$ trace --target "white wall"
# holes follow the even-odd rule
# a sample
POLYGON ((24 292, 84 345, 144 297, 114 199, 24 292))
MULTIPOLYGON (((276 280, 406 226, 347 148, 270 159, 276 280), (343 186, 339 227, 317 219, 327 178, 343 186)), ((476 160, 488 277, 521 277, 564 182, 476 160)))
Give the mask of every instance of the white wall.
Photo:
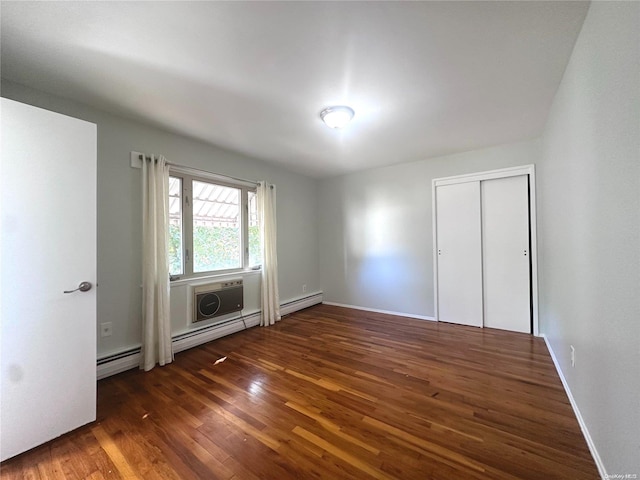
POLYGON ((432 211, 431 180, 435 178, 536 163, 540 157, 540 145, 538 141, 529 141, 369 170, 349 175, 321 180, 319 190, 320 276, 325 301, 422 317, 434 317, 432 211))
MULTIPOLYGON (((96 123, 98 130, 98 265, 97 309, 98 323, 113 322, 113 333, 112 337, 98 338, 98 358, 140 345, 141 289, 141 219, 140 170, 130 168, 130 150, 162 154, 172 162, 217 173, 253 180, 266 180, 277 185, 279 278, 281 302, 285 302, 319 291, 317 227, 317 181, 242 155, 223 150, 202 142, 145 125, 17 84, 2 80, 2 96, 96 123), (307 284, 307 292, 303 295, 302 284, 307 284)), ((173 313, 172 323, 174 334, 189 330, 188 319, 179 315, 181 308, 187 301, 185 288, 178 288, 172 293, 173 313)), ((245 312, 250 313, 259 309, 259 279, 255 273, 248 273, 245 280, 245 312)))
POLYGON ((640 474, 640 67, 640 4, 631 2, 593 2, 590 8, 554 102, 543 138, 544 160, 538 170, 540 305, 540 328, 547 336, 608 474, 640 474), (570 344, 576 348, 576 367, 570 365, 570 344))

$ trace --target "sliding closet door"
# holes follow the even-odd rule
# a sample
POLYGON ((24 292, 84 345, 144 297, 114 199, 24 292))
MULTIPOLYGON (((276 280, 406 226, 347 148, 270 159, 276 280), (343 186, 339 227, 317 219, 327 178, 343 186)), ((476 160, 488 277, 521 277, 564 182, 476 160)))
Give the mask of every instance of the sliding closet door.
POLYGON ((489 327, 527 333, 531 333, 531 307, 529 229, 528 175, 509 177, 481 181, 482 205, 483 282, 484 298, 484 326, 489 327))
POLYGON ((482 264, 480 239, 481 235, 480 186, 478 181, 436 187, 437 266, 438 270, 437 286, 438 304, 437 318, 441 321, 482 327, 482 264))

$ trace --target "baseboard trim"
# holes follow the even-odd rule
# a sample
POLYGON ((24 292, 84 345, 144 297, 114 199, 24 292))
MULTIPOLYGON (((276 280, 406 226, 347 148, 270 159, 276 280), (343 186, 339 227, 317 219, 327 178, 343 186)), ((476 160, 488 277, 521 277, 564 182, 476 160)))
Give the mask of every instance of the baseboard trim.
POLYGON ((360 306, 330 302, 323 301, 322 303, 328 305, 350 308, 358 310, 367 311, 398 316, 423 320, 435 321, 435 317, 411 314, 402 312, 398 312, 385 310, 369 308, 360 306))
MULTIPOLYGON (((172 338, 173 353, 177 353, 228 335, 259 325, 261 317, 261 310, 247 315, 233 318, 219 324, 213 325, 196 330, 179 334, 172 338)), ((100 358, 97 362, 97 376, 98 380, 132 369, 139 367, 141 355, 141 347, 137 346, 117 353, 100 358)), ((322 291, 310 295, 292 300, 281 304, 281 315, 286 315, 322 302, 323 296, 322 291)))
POLYGON ((318 292, 306 296, 291 300, 280 305, 280 312, 281 316, 290 314, 296 311, 304 309, 312 306, 318 304, 323 303, 323 292, 318 292))
POLYGON ((579 424, 588 446, 602 479, 609 478, 604 465, 589 432, 586 424, 582 416, 561 368, 550 342, 544 333, 540 335, 544 340, 558 374, 561 380, 563 386, 579 424))

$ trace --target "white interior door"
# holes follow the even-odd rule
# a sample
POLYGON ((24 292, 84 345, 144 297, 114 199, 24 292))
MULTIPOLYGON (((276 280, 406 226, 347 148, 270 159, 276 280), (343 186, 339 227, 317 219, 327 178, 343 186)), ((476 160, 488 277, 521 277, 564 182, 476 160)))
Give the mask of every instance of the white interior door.
POLYGON ((481 181, 482 205, 483 280, 484 298, 484 326, 527 333, 531 333, 531 307, 529 233, 528 179, 526 175, 481 181))
POLYGON ((482 294, 481 219, 480 206, 480 185, 478 181, 474 181, 436 187, 436 244, 438 301, 437 306, 437 320, 480 327, 483 323, 482 294))
POLYGON ((1 262, 1 366, 0 413, 2 422, 0 436, 0 458, 4 460, 94 420, 96 413, 96 297, 95 288, 85 292, 62 293, 77 288, 81 282, 96 282, 96 125, 2 98, 1 125, 1 225, 2 229, 1 262))

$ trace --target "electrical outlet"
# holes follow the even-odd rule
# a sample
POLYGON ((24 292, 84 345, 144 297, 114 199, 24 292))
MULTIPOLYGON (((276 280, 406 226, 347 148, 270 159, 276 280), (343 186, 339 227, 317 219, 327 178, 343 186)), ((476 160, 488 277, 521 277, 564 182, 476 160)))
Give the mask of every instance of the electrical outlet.
POLYGON ((573 345, 570 345, 571 353, 571 366, 574 367, 575 367, 575 349, 573 345))
POLYGON ((302 291, 304 294, 307 290, 307 286, 308 285, 304 284, 302 286, 302 291))
POLYGON ((107 337, 112 335, 112 322, 105 322, 100 324, 101 328, 100 330, 101 336, 102 337, 107 337))

